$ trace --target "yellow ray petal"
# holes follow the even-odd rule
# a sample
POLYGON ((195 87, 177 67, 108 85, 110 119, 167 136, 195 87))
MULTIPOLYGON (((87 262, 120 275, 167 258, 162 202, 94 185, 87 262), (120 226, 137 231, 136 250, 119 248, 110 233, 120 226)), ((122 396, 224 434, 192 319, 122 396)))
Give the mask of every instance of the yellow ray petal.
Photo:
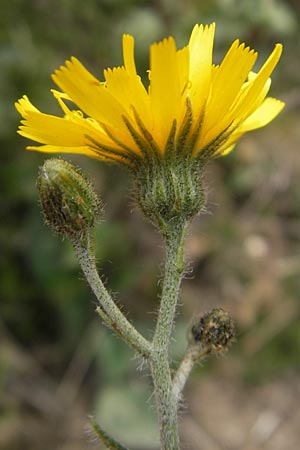
POLYGON ((252 130, 263 127, 273 120, 282 110, 285 106, 284 102, 281 101, 274 98, 268 97, 253 114, 252 114, 242 123, 240 127, 239 126, 237 131, 244 132, 252 130))
POLYGON ((228 154, 235 148, 236 144, 236 141, 235 143, 227 147, 226 148, 226 149, 222 151, 221 149, 219 152, 219 154, 223 156, 227 155, 228 154))
POLYGON ((125 110, 117 100, 109 94, 104 84, 99 81, 91 74, 84 67, 76 58, 72 57, 70 61, 67 61, 65 66, 61 66, 52 76, 54 81, 63 91, 67 93, 74 103, 88 115, 101 122, 109 123, 113 126, 124 130, 125 126, 122 119, 122 114, 126 114, 125 110))
POLYGON ((123 144, 130 148, 133 153, 140 154, 140 151, 132 140, 131 136, 129 136, 129 132, 125 133, 119 130, 117 134, 119 138, 112 139, 115 129, 108 124, 106 124, 104 130, 104 125, 102 125, 94 119, 89 117, 85 119, 80 111, 71 111, 63 101, 63 98, 69 100, 69 98, 66 94, 59 92, 55 90, 51 90, 55 98, 56 98, 65 114, 65 118, 79 125, 79 127, 85 126, 92 126, 93 133, 90 132, 90 128, 87 130, 86 135, 90 135, 90 138, 104 145, 109 146, 115 146, 119 149, 120 148, 124 150, 123 144), (109 136, 105 130, 111 128, 114 130, 109 136), (117 141, 121 144, 120 145, 116 145, 117 141), (97 138, 94 133, 97 132, 97 138))
POLYGON ((130 100, 128 103, 131 105, 134 105, 135 109, 143 122, 147 127, 152 128, 152 124, 150 106, 150 102, 147 90, 145 88, 141 80, 140 76, 137 75, 134 57, 134 40, 132 36, 128 35, 123 35, 123 52, 124 66, 127 73, 129 75, 128 80, 128 96, 130 100))
POLYGON ((51 92, 54 97, 57 101, 62 110, 65 114, 66 116, 70 114, 71 113, 71 109, 66 105, 65 100, 72 102, 73 105, 74 103, 72 100, 66 93, 58 91, 55 89, 51 89, 51 92))
POLYGON ((237 141, 242 137, 244 133, 239 131, 234 131, 229 137, 216 151, 215 155, 213 156, 223 156, 228 154, 233 150, 236 145, 237 141))
POLYGON ((264 89, 269 77, 277 64, 281 55, 282 51, 282 44, 276 44, 275 48, 256 76, 250 84, 244 97, 243 100, 236 109, 235 112, 236 116, 244 119, 253 112, 253 105, 257 103, 257 98, 261 93, 264 89))
POLYGON ((79 146, 69 147, 49 145, 43 145, 39 146, 27 146, 26 149, 29 150, 41 152, 46 153, 64 153, 81 154, 95 158, 97 158, 97 157, 96 153, 87 146, 79 146))
POLYGON ((128 119, 134 119, 134 116, 132 106, 133 106, 148 128, 150 124, 150 108, 148 95, 140 80, 137 76, 130 76, 124 67, 117 67, 117 68, 105 70, 104 74, 107 84, 107 91, 122 104, 123 107, 126 111, 126 115, 128 119))
POLYGON ((29 111, 31 111, 38 112, 40 111, 31 103, 26 95, 23 96, 23 97, 16 102, 15 103, 15 107, 22 117, 25 117, 29 111))
POLYGON ((150 64, 151 68, 150 95, 153 118, 154 118, 154 135, 160 148, 163 149, 171 129, 173 121, 178 118, 180 110, 180 85, 178 63, 176 52, 176 47, 174 39, 170 37, 158 43, 152 44, 150 50, 150 64))
POLYGON ((86 146, 76 147, 68 147, 49 145, 43 145, 41 146, 27 146, 26 148, 27 150, 36 151, 44 153, 63 153, 80 154, 94 158, 100 160, 110 162, 122 162, 129 165, 131 164, 125 160, 122 156, 111 154, 109 152, 92 150, 91 148, 86 146))
POLYGON ((123 36, 123 56, 124 64, 125 68, 129 75, 133 76, 137 75, 134 56, 134 39, 131 35, 125 34, 123 36))
POLYGON ((281 112, 285 105, 282 101, 269 97, 268 97, 255 112, 244 121, 230 136, 226 143, 218 149, 218 154, 226 155, 233 149, 237 142, 246 132, 266 126, 269 123, 281 112))
POLYGON ((216 131, 216 135, 229 125, 227 115, 249 73, 255 62, 257 55, 254 51, 242 44, 237 40, 232 45, 219 67, 215 71, 211 91, 211 96, 207 104, 207 108, 203 125, 203 133, 218 124, 216 131))
MULTIPOLYGON (((248 81, 244 83, 239 93, 228 114, 229 121, 236 120, 240 122, 241 120, 240 115, 239 117, 238 111, 242 104, 257 75, 256 73, 250 72, 248 77, 248 81)), ((268 78, 259 94, 256 97, 255 101, 252 102, 251 109, 249 108, 247 112, 249 115, 259 107, 264 100, 270 88, 271 84, 271 78, 268 78)))
POLYGON ((101 136, 89 123, 82 119, 80 124, 66 119, 38 112, 28 112, 25 119, 21 121, 22 124, 17 132, 23 136, 43 144, 67 146, 83 146, 87 144, 86 136, 89 135, 94 139, 105 139, 105 135, 101 136))
MULTIPOLYGON (((190 90, 191 85, 190 80, 190 71, 189 67, 190 55, 189 48, 190 47, 186 46, 185 47, 177 51, 176 55, 177 61, 177 66, 179 70, 178 75, 179 75, 179 79, 180 91, 181 95, 185 94, 188 90, 190 90)), ((184 102, 185 100, 185 95, 184 97, 184 102)))
POLYGON ((64 99, 70 100, 69 96, 66 95, 68 94, 62 93, 54 89, 51 89, 52 94, 59 104, 59 105, 66 116, 70 116, 71 115, 71 111, 67 106, 63 100, 64 99))
POLYGON ((186 112, 186 106, 187 96, 190 100, 190 89, 191 85, 189 72, 189 63, 190 55, 188 46, 187 46, 177 51, 176 58, 177 56, 177 65, 179 70, 178 74, 179 74, 180 97, 180 104, 179 108, 180 112, 180 116, 178 118, 178 128, 179 130, 182 123, 182 121, 185 116, 186 112))
POLYGON ((208 97, 211 80, 213 43, 214 40, 215 24, 213 22, 210 26, 195 25, 191 34, 188 46, 190 55, 189 62, 190 92, 190 97, 194 114, 198 116, 203 105, 208 97))

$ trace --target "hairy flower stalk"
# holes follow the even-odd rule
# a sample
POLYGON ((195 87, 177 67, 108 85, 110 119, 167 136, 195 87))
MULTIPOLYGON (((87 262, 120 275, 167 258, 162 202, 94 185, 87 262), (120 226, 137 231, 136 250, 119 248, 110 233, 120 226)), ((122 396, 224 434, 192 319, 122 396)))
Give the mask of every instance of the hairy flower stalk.
POLYGON ((184 269, 184 246, 187 223, 172 224, 166 235, 166 257, 164 278, 161 297, 161 303, 154 335, 152 343, 153 345, 153 355, 151 361, 151 368, 153 376, 158 412, 160 420, 160 426, 162 449, 166 450, 170 448, 176 450, 180 448, 179 444, 177 412, 177 406, 176 399, 173 393, 169 359, 169 348, 176 308, 179 296, 179 291, 184 269))
MULTIPOLYGON (((202 182, 203 170, 210 159, 227 154, 232 150, 237 142, 246 132, 265 126, 277 116, 284 106, 283 102, 267 96, 271 85, 270 76, 280 58, 282 47, 279 43, 257 73, 252 70, 257 58, 256 52, 237 40, 231 46, 220 64, 216 65, 212 61, 215 25, 195 25, 187 45, 179 50, 172 36, 150 46, 150 58, 149 83, 146 87, 137 73, 134 58, 134 38, 128 34, 123 36, 123 66, 104 70, 104 80, 99 82, 74 56, 56 71, 51 77, 60 90, 51 90, 63 113, 62 117, 46 114, 37 109, 25 95, 15 105, 22 117, 19 134, 39 144, 38 146, 30 145, 26 149, 50 153, 78 153, 126 168, 132 178, 136 203, 146 218, 158 228, 165 240, 166 258, 159 313, 153 339, 151 344, 138 333, 117 307, 107 292, 98 275, 88 240, 79 239, 80 233, 71 236, 83 271, 101 305, 99 312, 104 321, 130 345, 148 360, 151 368, 160 426, 161 450, 180 450, 177 417, 178 400, 189 373, 195 362, 213 347, 197 343, 196 335, 173 381, 170 372, 169 346, 184 268, 184 244, 187 229, 191 219, 205 207, 205 194, 202 182)), ((98 427, 98 434, 103 443, 114 448, 123 448, 98 427)), ((221 327, 225 316, 221 314, 216 321, 221 327)), ((201 334, 201 340, 206 339, 208 335, 201 334)), ((207 333, 212 332, 208 323, 207 333)))
POLYGON ((70 239, 74 247, 83 272, 94 293, 100 304, 97 311, 105 323, 118 334, 136 351, 145 358, 149 357, 151 346, 149 342, 140 335, 120 310, 113 300, 103 284, 98 274, 93 249, 93 233, 96 221, 100 213, 100 202, 91 185, 75 166, 61 159, 48 159, 40 170, 37 183, 42 211, 46 222, 56 232, 70 239))

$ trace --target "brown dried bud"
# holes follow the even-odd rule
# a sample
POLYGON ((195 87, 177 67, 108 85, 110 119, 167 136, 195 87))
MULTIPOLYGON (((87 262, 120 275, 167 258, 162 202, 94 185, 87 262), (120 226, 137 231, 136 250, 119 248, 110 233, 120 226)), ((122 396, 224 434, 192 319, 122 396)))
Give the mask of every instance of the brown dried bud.
POLYGON ((194 344, 200 344, 207 348, 208 352, 213 352, 217 353, 226 351, 234 340, 235 336, 235 328, 233 320, 227 312, 220 308, 216 308, 206 314, 194 323, 191 329, 191 339, 194 344))

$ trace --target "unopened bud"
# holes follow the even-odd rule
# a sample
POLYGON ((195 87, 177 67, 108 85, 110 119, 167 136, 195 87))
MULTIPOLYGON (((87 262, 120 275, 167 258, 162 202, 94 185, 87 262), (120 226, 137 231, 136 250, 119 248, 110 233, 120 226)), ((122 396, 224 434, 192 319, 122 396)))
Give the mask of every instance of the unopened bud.
POLYGON ((57 233, 66 235, 71 239, 83 240, 94 226, 97 218, 100 212, 100 202, 89 181, 80 174, 80 170, 71 164, 61 159, 48 159, 41 168, 39 174, 37 181, 37 185, 40 197, 40 201, 43 213, 47 224, 53 228, 57 233))
POLYGON ((155 164, 140 167, 134 174, 135 197, 139 206, 145 217, 158 227, 161 232, 165 231, 169 224, 188 221, 197 214, 204 208, 206 201, 202 178, 203 168, 200 164, 178 160, 174 155, 175 159, 165 163, 155 164))
POLYGON ((206 348, 208 352, 212 352, 217 353, 226 351, 234 340, 235 336, 235 328, 233 320, 227 312, 220 308, 216 308, 206 314, 194 323, 191 329, 191 338, 194 344, 199 344, 206 348))

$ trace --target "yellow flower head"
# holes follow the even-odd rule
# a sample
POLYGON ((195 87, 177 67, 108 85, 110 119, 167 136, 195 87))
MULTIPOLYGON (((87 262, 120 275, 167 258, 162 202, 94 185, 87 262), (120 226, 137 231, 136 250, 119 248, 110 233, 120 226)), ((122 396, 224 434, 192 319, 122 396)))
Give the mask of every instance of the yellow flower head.
POLYGON ((43 113, 33 106, 26 95, 15 104, 23 119, 17 133, 43 145, 30 146, 26 149, 50 152, 80 153, 102 160, 124 164, 129 168, 154 159, 164 160, 170 152, 177 155, 183 154, 193 161, 206 156, 210 158, 230 152, 239 138, 246 132, 266 125, 283 109, 283 102, 267 96, 271 82, 269 78, 281 55, 282 46, 278 44, 257 74, 251 71, 258 54, 237 40, 231 46, 220 65, 213 65, 212 58, 215 25, 195 25, 187 46, 177 51, 175 40, 171 37, 150 46, 149 88, 145 87, 136 71, 134 56, 134 38, 129 35, 123 35, 123 46, 124 66, 104 70, 105 82, 98 81, 74 56, 54 73, 52 78, 61 91, 51 90, 65 116, 59 117, 43 113), (75 104, 80 109, 72 109, 71 104, 75 104))

